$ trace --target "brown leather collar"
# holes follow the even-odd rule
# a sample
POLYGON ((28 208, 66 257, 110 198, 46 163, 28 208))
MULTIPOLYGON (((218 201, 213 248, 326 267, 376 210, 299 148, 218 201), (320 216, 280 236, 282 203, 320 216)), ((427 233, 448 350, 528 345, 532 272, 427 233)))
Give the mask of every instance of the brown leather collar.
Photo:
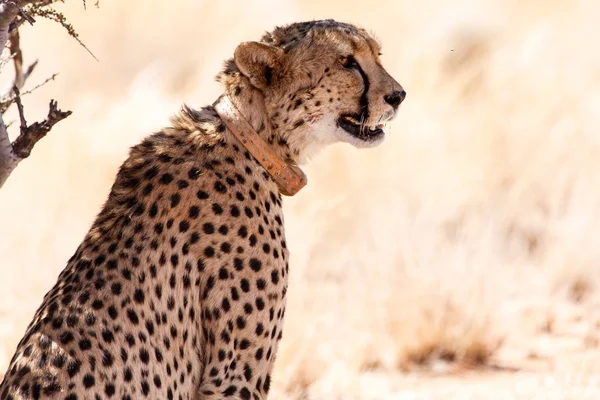
POLYGON ((268 172, 278 185, 281 194, 288 196, 292 196, 299 192, 307 183, 306 175, 303 172, 297 165, 288 163, 284 161, 262 140, 258 134, 238 110, 227 95, 222 95, 213 105, 215 109, 227 127, 241 143, 268 172))

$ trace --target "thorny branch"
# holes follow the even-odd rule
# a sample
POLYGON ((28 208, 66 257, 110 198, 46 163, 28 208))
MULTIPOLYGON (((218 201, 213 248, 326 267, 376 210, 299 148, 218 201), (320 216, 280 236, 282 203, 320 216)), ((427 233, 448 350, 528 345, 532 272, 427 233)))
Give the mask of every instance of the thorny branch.
MULTIPOLYGON (((15 70, 15 76, 11 91, 0 97, 0 188, 21 160, 28 157, 36 143, 44 137, 52 129, 55 124, 68 117, 73 112, 60 110, 55 100, 50 101, 48 115, 46 119, 28 126, 25 117, 20 91, 28 78, 36 67, 37 60, 24 70, 23 65, 23 57, 20 45, 19 27, 26 22, 35 23, 34 15, 50 19, 61 24, 67 31, 69 35, 73 37, 97 60, 91 51, 82 43, 73 27, 66 19, 62 13, 44 7, 63 0, 0 0, 0 53, 9 41, 10 57, 6 60, 2 60, 3 66, 12 59, 15 70), (2 115, 13 102, 17 104, 20 120, 20 135, 11 143, 2 115)), ((27 94, 56 77, 55 73, 54 75, 35 87, 22 94, 27 94)), ((98 0, 95 4, 98 8, 98 0)))
POLYGON ((87 46, 83 43, 79 37, 79 35, 71 24, 67 22, 65 17, 63 14, 52 9, 42 8, 44 7, 34 4, 28 8, 27 13, 52 20, 60 24, 67 30, 68 34, 74 38, 96 61, 100 61, 96 57, 87 46))

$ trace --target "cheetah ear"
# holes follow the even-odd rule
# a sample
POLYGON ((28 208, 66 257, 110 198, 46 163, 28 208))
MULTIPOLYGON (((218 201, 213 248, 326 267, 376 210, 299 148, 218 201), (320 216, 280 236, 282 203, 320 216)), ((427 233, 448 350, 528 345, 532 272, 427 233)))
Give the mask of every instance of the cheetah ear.
POLYGON ((244 42, 237 46, 234 55, 234 59, 235 63, 240 70, 242 74, 249 78, 252 85, 262 90, 273 85, 276 81, 276 77, 281 70, 283 55, 282 50, 266 44, 257 42, 244 42))

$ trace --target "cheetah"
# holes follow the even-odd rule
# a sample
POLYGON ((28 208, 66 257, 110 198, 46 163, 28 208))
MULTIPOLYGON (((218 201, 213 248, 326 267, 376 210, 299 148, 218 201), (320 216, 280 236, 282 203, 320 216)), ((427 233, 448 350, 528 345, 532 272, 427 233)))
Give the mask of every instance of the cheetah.
POLYGON ((384 141, 383 126, 394 118, 407 93, 382 67, 379 44, 365 29, 332 20, 295 23, 278 27, 257 41, 241 42, 216 78, 225 91, 213 104, 196 110, 185 105, 171 120, 170 126, 150 135, 131 148, 94 223, 41 304, 18 345, 0 387, 1 399, 211 399, 266 400, 278 344, 282 336, 289 268, 282 210, 282 195, 294 195, 306 182, 299 167, 326 145, 343 141, 357 147, 373 147, 384 141))

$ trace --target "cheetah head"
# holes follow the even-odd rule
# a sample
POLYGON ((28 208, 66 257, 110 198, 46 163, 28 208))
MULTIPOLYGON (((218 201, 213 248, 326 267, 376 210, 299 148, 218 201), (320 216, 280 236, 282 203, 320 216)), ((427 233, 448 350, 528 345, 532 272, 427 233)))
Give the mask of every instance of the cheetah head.
POLYGON ((300 164, 325 145, 337 142, 346 142, 358 147, 372 147, 381 143, 385 136, 384 125, 393 119, 406 95, 401 85, 389 75, 382 65, 380 60, 381 48, 377 41, 364 30, 349 24, 328 20, 297 23, 277 28, 272 32, 265 34, 260 42, 245 42, 239 45, 235 51, 231 66, 248 79, 253 88, 261 92, 272 129, 271 142, 289 144, 291 158, 300 164))

